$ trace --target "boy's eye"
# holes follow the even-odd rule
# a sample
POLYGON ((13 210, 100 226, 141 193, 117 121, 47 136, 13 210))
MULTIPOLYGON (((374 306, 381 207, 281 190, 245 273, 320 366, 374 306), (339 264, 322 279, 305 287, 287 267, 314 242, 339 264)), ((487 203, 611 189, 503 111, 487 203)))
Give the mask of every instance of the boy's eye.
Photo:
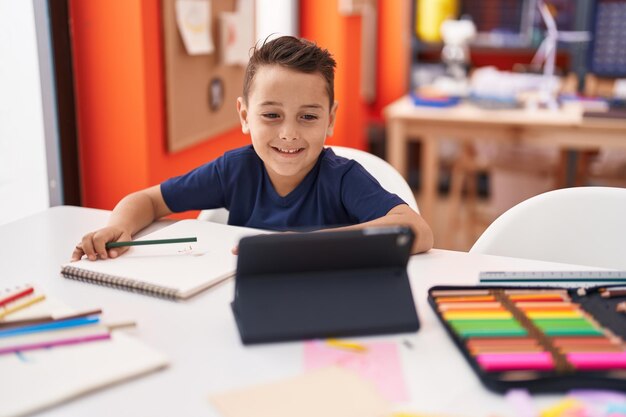
POLYGON ((301 117, 304 118, 306 120, 317 120, 318 118, 318 116, 313 114, 305 114, 301 117))
POLYGON ((263 118, 270 119, 276 119, 280 117, 277 113, 263 113, 262 116, 263 118))

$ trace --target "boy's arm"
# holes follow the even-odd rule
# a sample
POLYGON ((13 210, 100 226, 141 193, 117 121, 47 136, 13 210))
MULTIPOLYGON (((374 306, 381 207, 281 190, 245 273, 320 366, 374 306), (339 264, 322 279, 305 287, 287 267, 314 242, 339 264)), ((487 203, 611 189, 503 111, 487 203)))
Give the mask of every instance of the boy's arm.
POLYGON ((433 246, 434 240, 432 231, 430 227, 420 215, 405 204, 400 204, 389 211, 386 215, 374 220, 354 225, 333 229, 331 230, 354 230, 361 229, 372 226, 410 226, 415 234, 415 238, 412 249, 413 254, 424 252, 430 250, 433 246))
POLYGON ((78 260, 85 254, 90 260, 103 259, 110 257, 115 258, 129 248, 123 247, 107 250, 104 245, 108 242, 123 240, 131 240, 133 235, 156 220, 173 212, 165 204, 160 188, 160 184, 146 189, 127 195, 115 207, 109 219, 108 226, 87 234, 82 239, 73 252, 72 261, 78 260))

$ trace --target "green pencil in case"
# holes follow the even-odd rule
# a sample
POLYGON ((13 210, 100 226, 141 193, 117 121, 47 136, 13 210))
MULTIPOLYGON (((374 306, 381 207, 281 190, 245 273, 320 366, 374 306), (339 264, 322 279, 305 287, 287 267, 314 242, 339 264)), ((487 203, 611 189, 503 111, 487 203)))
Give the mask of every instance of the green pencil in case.
POLYGON ((147 240, 125 241, 109 242, 105 245, 107 249, 119 247, 132 246, 163 244, 186 243, 193 242, 197 242, 197 237, 187 237, 185 238, 162 239, 154 240, 147 240))

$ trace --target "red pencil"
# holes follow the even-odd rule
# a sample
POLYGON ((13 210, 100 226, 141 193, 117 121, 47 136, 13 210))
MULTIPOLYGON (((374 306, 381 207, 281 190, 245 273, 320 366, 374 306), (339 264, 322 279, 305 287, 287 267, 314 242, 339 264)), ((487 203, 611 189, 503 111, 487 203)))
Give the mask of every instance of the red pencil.
POLYGON ((4 297, 5 298, 0 298, 0 306, 3 306, 13 301, 23 297, 34 292, 34 288, 30 286, 26 288, 10 294, 4 297))

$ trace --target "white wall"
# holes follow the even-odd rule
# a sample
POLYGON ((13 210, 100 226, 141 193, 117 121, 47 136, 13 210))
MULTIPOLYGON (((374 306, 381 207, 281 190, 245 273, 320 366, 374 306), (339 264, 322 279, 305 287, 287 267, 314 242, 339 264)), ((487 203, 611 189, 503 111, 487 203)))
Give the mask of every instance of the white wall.
POLYGON ((264 41, 269 35, 271 40, 272 38, 283 35, 299 36, 298 17, 298 0, 256 0, 256 29, 257 41, 264 41))
POLYGON ((23 0, 0 0, 0 223, 5 223, 47 208, 49 204, 49 199, 42 105, 42 96, 40 80, 34 11, 32 2, 23 0))

